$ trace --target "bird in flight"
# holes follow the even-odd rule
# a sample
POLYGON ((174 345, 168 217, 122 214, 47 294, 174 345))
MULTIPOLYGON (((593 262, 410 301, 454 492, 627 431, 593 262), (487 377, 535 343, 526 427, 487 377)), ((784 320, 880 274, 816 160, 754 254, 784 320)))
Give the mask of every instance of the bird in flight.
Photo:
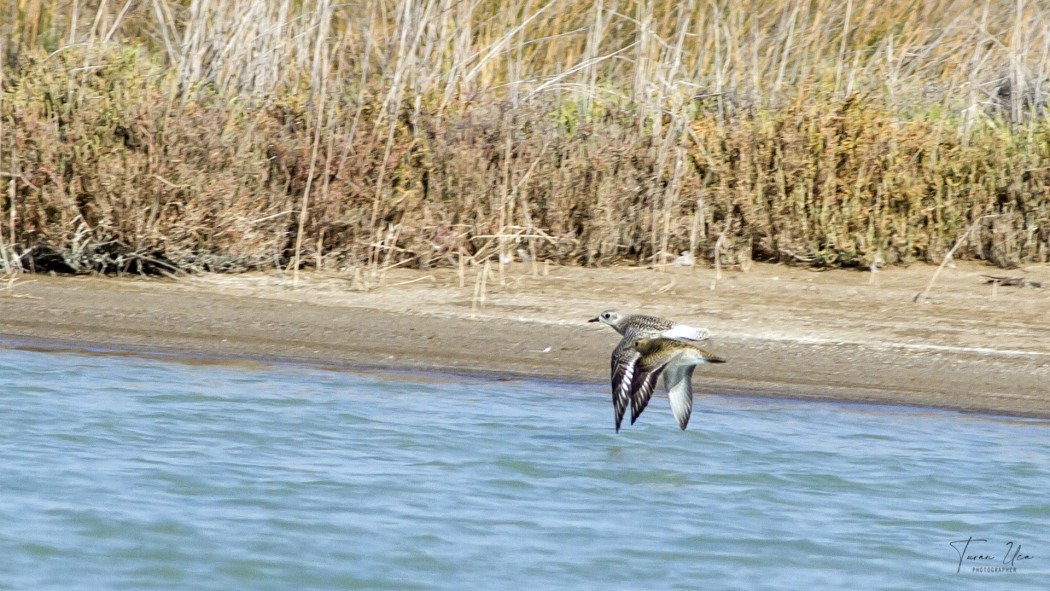
POLYGON ((686 341, 704 341, 711 335, 707 329, 693 327, 660 317, 636 314, 626 314, 609 310, 588 321, 601 323, 611 326, 623 337, 611 355, 611 371, 612 393, 616 431, 620 429, 624 415, 628 406, 632 409, 632 425, 637 419, 648 402, 647 396, 644 405, 634 394, 634 382, 641 354, 634 345, 638 339, 680 339, 686 341))
POLYGON ((659 338, 640 338, 633 341, 632 348, 640 354, 634 372, 631 387, 632 413, 632 425, 648 404, 658 378, 662 373, 664 385, 667 390, 672 412, 680 428, 685 431, 691 416, 693 396, 691 384, 692 374, 697 365, 707 363, 725 363, 724 359, 688 341, 659 338))

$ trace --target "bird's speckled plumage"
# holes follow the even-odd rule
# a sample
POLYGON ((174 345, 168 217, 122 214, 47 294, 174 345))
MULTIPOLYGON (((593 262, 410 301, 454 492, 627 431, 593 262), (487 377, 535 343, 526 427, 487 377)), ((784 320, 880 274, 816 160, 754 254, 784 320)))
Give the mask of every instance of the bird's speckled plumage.
POLYGON ((661 317, 620 313, 609 309, 588 322, 602 322, 610 326, 624 336, 611 355, 611 381, 614 410, 615 426, 618 433, 628 405, 632 408, 632 424, 644 407, 644 403, 640 408, 634 397, 632 385, 636 374, 636 367, 641 355, 632 345, 638 338, 655 338, 659 337, 695 340, 704 340, 710 335, 707 329, 688 326, 661 317))
POLYGON ((632 378, 631 390, 632 412, 632 424, 636 421, 650 400, 658 377, 662 374, 665 387, 667 389, 672 411, 680 428, 685 431, 691 415, 693 396, 691 385, 692 374, 695 366, 704 363, 724 363, 724 359, 690 342, 659 337, 657 338, 637 338, 632 343, 632 347, 639 355, 632 378))
POLYGON ((711 333, 705 328, 697 328, 682 324, 665 318, 647 315, 621 313, 611 310, 607 310, 588 322, 600 322, 611 326, 620 334, 626 336, 629 331, 641 336, 650 335, 668 338, 678 338, 698 341, 708 339, 711 333))

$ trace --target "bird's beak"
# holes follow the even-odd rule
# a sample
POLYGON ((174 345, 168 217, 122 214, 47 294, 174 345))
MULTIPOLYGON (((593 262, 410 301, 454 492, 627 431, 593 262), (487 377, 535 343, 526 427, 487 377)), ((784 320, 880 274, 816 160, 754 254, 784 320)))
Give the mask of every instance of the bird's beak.
POLYGON ((588 323, 598 322, 600 320, 599 317, 596 317, 589 320, 588 319, 588 323))

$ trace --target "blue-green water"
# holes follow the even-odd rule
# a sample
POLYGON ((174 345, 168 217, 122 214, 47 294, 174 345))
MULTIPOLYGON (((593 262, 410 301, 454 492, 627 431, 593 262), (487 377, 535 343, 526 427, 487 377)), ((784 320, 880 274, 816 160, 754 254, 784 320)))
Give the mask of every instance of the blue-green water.
POLYGON ((0 350, 0 589, 843 589, 1046 588, 1050 567, 1050 423, 934 411, 715 396, 699 398, 689 432, 678 431, 663 398, 654 400, 638 425, 613 433, 611 403, 603 386, 414 375, 352 373, 282 365, 216 366, 123 357, 0 350), (974 537, 962 561, 950 543, 974 537), (1013 572, 973 572, 1007 567, 1013 572))

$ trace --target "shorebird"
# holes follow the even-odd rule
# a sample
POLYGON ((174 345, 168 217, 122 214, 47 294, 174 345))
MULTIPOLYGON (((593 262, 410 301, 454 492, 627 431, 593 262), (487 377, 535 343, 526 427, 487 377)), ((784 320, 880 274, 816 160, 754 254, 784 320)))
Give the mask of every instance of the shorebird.
POLYGON ((677 338, 698 341, 708 339, 711 333, 705 328, 696 328, 667 319, 650 315, 628 314, 608 310, 603 312, 597 317, 589 320, 589 322, 600 322, 608 325, 615 329, 619 334, 626 336, 629 331, 652 334, 666 338, 677 338))
POLYGON ((632 345, 637 338, 677 338, 698 341, 707 339, 710 334, 707 329, 693 327, 655 316, 619 313, 608 309, 589 321, 602 323, 610 326, 623 336, 617 347, 613 350, 611 358, 611 380, 616 432, 618 432, 628 405, 632 406, 632 424, 641 412, 632 394, 632 384, 636 366, 641 355, 632 345))
POLYGON ((725 363, 724 359, 692 343, 682 340, 663 338, 637 338, 630 345, 640 356, 637 362, 631 384, 632 416, 632 425, 650 401, 658 377, 662 374, 664 385, 668 392, 672 412, 680 428, 685 431, 691 416, 693 396, 691 380, 695 366, 704 363, 725 363))

